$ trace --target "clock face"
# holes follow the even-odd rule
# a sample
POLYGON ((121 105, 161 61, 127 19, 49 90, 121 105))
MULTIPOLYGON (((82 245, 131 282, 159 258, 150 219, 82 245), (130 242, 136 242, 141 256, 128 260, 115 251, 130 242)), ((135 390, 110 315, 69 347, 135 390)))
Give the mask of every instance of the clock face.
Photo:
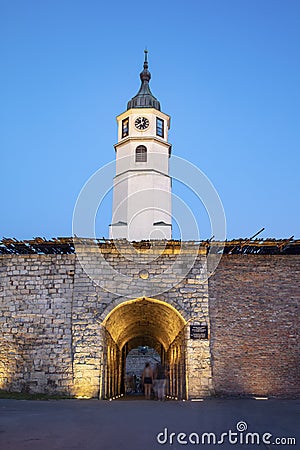
POLYGON ((148 128, 149 126, 149 120, 147 118, 143 117, 138 117, 135 121, 135 127, 139 130, 144 130, 148 128))

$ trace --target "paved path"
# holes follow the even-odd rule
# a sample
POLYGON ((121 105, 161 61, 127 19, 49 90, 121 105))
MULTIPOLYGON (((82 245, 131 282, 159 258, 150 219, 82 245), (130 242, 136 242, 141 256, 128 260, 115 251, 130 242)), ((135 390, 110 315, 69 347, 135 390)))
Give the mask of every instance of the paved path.
POLYGON ((137 401, 115 401, 111 402, 92 400, 27 401, 21 400, 4 400, 0 401, 0 450, 7 450, 139 450, 197 448, 244 449, 253 448, 272 449, 289 448, 300 449, 300 400, 267 400, 211 399, 200 402, 158 402, 141 400, 137 401), (237 435, 232 435, 230 439, 246 439, 246 432, 271 433, 272 437, 265 438, 271 442, 278 437, 296 437, 297 445, 278 445, 266 444, 252 445, 230 444, 225 436, 226 443, 213 445, 201 445, 202 432, 215 432, 219 440, 222 433, 230 431, 236 432, 236 424, 242 421, 246 422, 248 430, 237 435), (182 444, 177 442, 189 440, 196 442, 197 436, 200 436, 200 444, 182 444), (165 445, 157 443, 157 435, 161 432, 160 439, 163 443, 166 439, 165 428, 167 431, 167 441, 165 445), (178 437, 179 432, 187 435, 178 437), (177 434, 170 438, 172 432, 177 434))

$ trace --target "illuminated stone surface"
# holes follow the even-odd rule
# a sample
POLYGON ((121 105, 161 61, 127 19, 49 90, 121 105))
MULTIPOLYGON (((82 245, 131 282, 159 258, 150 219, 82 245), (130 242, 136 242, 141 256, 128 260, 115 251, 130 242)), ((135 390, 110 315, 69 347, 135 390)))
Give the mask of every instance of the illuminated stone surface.
MULTIPOLYGON (((0 322, 1 326, 0 347, 0 388, 18 391, 58 393, 106 398, 118 395, 124 387, 124 362, 129 351, 141 345, 149 345, 161 354, 170 371, 168 393, 173 396, 194 398, 215 393, 299 396, 299 311, 299 255, 246 255, 224 256, 214 276, 208 282, 200 283, 199 272, 206 257, 200 254, 193 268, 177 286, 154 298, 141 296, 130 300, 105 291, 90 280, 74 255, 4 255, 0 257, 0 322), (190 323, 206 323, 210 327, 209 340, 191 340, 189 334, 190 323)), ((159 263, 156 259, 148 273, 159 271, 175 256, 169 251, 159 263)), ((97 253, 89 255, 91 264, 97 265, 97 253)), ((118 262, 117 253, 107 251, 108 257, 118 262)), ((129 269, 136 272, 136 278, 140 283, 139 271, 128 264, 129 269)), ((125 268, 126 260, 119 258, 119 264, 125 268)))

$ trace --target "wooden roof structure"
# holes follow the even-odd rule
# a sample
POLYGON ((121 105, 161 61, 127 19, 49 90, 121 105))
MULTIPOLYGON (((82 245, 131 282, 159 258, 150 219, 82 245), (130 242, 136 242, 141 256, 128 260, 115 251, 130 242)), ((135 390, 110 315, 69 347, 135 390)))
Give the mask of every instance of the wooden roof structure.
MULTIPOLYGON (((162 241, 145 241, 133 243, 133 246, 138 249, 149 248, 153 245, 163 245, 167 248, 171 248, 175 246, 179 249, 181 245, 188 246, 197 246, 203 250, 203 246, 208 253, 239 254, 262 254, 266 255, 287 254, 300 254, 300 240, 296 240, 292 237, 287 239, 244 239, 244 238, 227 241, 216 241, 212 240, 202 241, 193 241, 183 242, 174 240, 162 241)), ((106 248, 115 247, 113 240, 105 239, 99 239, 63 237, 59 237, 48 240, 39 236, 31 240, 25 240, 21 241, 14 238, 3 238, 0 242, 0 255, 13 254, 17 255, 40 254, 75 254, 76 250, 75 241, 85 246, 97 244, 101 248, 106 248)))

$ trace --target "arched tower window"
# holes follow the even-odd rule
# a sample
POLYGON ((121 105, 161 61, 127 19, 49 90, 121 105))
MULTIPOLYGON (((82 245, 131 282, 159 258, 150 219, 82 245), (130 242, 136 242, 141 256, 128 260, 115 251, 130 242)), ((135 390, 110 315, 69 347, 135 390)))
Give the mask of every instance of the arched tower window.
POLYGON ((138 162, 147 162, 147 148, 145 146, 141 145, 136 148, 136 154, 135 161, 138 162))

